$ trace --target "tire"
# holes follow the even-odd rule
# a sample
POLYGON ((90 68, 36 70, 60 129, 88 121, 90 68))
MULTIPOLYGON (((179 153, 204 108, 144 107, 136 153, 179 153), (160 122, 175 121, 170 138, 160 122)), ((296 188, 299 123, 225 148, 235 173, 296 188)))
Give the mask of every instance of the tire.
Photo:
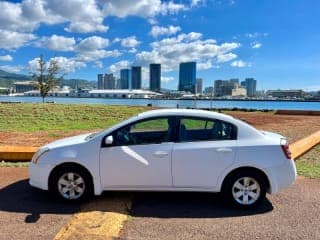
POLYGON ((238 208, 242 208, 246 209, 255 207, 260 204, 263 199, 265 198, 266 194, 266 181, 264 177, 258 172, 251 170, 245 170, 237 172, 227 177, 225 181, 222 189, 222 193, 225 200, 233 206, 238 208))
POLYGON ((49 189, 52 194, 62 200, 69 202, 81 202, 87 199, 93 195, 93 184, 91 176, 85 168, 75 165, 73 166, 69 165, 67 166, 62 166, 55 170, 50 178, 49 183, 49 189))

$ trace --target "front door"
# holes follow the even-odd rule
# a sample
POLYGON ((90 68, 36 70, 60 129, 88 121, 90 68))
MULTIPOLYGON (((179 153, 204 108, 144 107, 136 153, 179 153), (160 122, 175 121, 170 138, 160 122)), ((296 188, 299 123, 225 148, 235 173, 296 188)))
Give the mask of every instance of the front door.
POLYGON ((162 188, 172 187, 171 161, 173 144, 170 140, 171 136, 170 129, 170 121, 168 117, 155 118, 148 119, 130 124, 115 131, 111 134, 114 142, 109 146, 102 146, 100 154, 100 173, 101 179, 104 189, 117 188, 131 188, 135 189, 162 188))

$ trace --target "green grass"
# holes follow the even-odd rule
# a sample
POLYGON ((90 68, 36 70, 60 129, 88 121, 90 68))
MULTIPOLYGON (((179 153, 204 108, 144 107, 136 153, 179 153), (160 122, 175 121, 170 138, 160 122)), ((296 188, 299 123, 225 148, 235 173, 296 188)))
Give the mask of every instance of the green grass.
POLYGON ((120 121, 144 111, 151 108, 145 107, 117 106, 103 105, 53 104, 38 104, 25 103, 21 104, 0 104, 0 131, 13 131, 20 132, 47 131, 58 130, 65 131, 103 129, 110 126, 120 121))
POLYGON ((304 176, 312 178, 320 178, 320 144, 319 144, 308 152, 296 160, 296 163, 298 174, 304 176))
POLYGON ((30 162, 9 162, 1 161, 0 163, 0 167, 28 167, 30 162))

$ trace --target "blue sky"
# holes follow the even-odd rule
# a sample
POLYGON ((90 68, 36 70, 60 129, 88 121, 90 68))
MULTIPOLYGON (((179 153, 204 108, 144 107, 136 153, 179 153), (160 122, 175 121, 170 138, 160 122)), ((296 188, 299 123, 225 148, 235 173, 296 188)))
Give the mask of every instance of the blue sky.
POLYGON ((266 1, 246 0, 201 0, 179 1, 141 0, 25 0, 21 1, 0 1, 0 69, 18 73, 28 73, 36 68, 38 55, 43 54, 46 60, 56 59, 67 78, 77 78, 96 80, 98 73, 113 73, 119 77, 119 69, 139 65, 143 65, 143 86, 148 87, 148 63, 162 63, 162 87, 176 89, 178 82, 178 63, 188 61, 197 61, 197 77, 203 78, 205 86, 209 86, 217 79, 221 79, 255 77, 258 81, 258 89, 293 89, 320 90, 320 39, 319 22, 320 2, 316 0, 292 0, 266 1))

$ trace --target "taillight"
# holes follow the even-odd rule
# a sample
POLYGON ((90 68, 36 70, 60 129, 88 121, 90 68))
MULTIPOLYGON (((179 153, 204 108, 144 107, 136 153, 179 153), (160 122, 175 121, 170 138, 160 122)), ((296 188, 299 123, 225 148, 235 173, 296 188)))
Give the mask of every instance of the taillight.
POLYGON ((289 145, 287 144, 283 145, 281 145, 281 147, 287 159, 291 159, 292 155, 291 157, 291 152, 289 148, 289 145))

